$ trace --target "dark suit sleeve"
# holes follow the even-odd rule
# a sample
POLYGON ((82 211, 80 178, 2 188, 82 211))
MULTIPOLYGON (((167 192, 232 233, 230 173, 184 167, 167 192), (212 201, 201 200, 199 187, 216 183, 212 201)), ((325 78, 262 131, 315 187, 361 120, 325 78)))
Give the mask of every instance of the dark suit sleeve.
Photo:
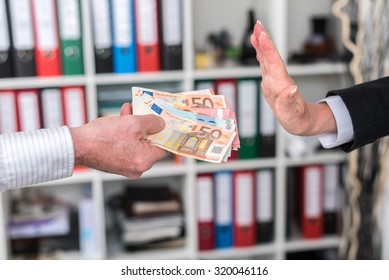
POLYGON ((354 130, 354 140, 339 147, 344 151, 349 152, 360 147, 373 142, 381 137, 389 135, 389 77, 385 77, 369 82, 359 84, 345 89, 329 91, 327 96, 337 95, 341 97, 347 108, 350 114, 354 130))

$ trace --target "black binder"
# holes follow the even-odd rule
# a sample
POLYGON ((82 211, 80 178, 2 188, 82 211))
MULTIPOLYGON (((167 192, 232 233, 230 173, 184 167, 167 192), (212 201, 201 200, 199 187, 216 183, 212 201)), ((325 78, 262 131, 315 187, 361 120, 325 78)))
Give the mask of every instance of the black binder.
POLYGON ((173 1, 159 0, 159 26, 161 37, 161 49, 160 47, 161 55, 161 70, 179 70, 183 69, 183 62, 182 29, 182 1, 180 0, 173 1), (170 3, 171 5, 167 5, 170 3))
POLYGON ((100 4, 104 4, 104 7, 96 7, 96 2, 91 0, 92 8, 92 15, 94 30, 94 49, 95 65, 95 69, 96 73, 112 73, 113 71, 112 40, 109 45, 107 41, 102 45, 100 45, 98 36, 102 35, 99 33, 106 31, 110 32, 109 37, 112 39, 111 29, 112 25, 110 17, 112 16, 110 6, 110 0, 103 1, 99 1, 100 4), (108 28, 102 27, 103 24, 109 24, 108 28), (100 26, 105 30, 96 30, 100 26))
POLYGON ((17 2, 8 0, 8 8, 10 19, 12 46, 12 57, 13 73, 15 77, 21 77, 36 76, 35 64, 34 45, 32 18, 32 12, 30 2, 28 2, 28 6, 20 10, 17 2), (30 32, 32 45, 28 48, 25 46, 29 45, 22 41, 16 43, 17 37, 20 40, 24 40, 29 41, 30 39, 22 36, 17 36, 18 32, 17 28, 22 28, 24 29, 23 33, 27 33, 26 28, 30 28, 30 32), (32 20, 28 25, 27 19, 32 20), (20 47, 17 46, 20 44, 20 47))
POLYGON ((2 21, 0 28, 0 37, 4 38, 3 42, 0 42, 0 78, 7 78, 13 76, 12 70, 11 49, 10 26, 9 14, 5 0, 0 0, 0 21, 2 21))
MULTIPOLYGON (((271 209, 272 215, 271 219, 265 220, 260 221, 257 216, 256 227, 256 243, 263 243, 270 242, 274 240, 274 228, 275 206, 274 208, 275 202, 275 191, 274 193, 275 188, 274 169, 263 169, 262 171, 266 172, 270 172, 270 179, 265 182, 269 184, 270 189, 270 197, 272 205, 271 209)), ((262 198, 258 197, 261 193, 257 187, 257 203, 256 207, 261 209, 259 204, 262 203, 264 199, 268 199, 268 195, 262 198)), ((258 188, 258 184, 265 183, 264 181, 259 180, 258 173, 262 170, 257 171, 257 175, 256 182, 258 188)))

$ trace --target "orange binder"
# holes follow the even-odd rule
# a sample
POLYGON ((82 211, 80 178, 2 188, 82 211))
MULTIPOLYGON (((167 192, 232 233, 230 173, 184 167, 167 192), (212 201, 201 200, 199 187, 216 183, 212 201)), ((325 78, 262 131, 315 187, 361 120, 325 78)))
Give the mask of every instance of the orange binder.
POLYGON ((255 230, 256 226, 255 215, 255 173, 252 171, 234 171, 234 192, 233 196, 234 202, 234 226, 233 224, 234 231, 233 238, 235 247, 242 247, 251 246, 255 244, 256 240, 256 235, 255 230))
POLYGON ((64 116, 64 124, 70 127, 75 127, 83 125, 87 122, 86 105, 85 92, 83 87, 79 86, 72 87, 62 87, 62 100, 64 116))
POLYGON ((19 126, 20 131, 34 130, 41 128, 40 109, 39 94, 38 90, 34 89, 27 89, 25 90, 21 90, 16 93, 17 99, 18 114, 19 126))
POLYGON ((158 7, 157 0, 135 0, 135 18, 136 36, 138 72, 156 71, 160 71, 160 46, 158 30, 158 7))
POLYGON ((16 95, 15 91, 11 90, 2 90, 0 93, 0 134, 5 133, 10 133, 15 132, 19 130, 18 123, 18 117, 17 106, 16 95))
POLYGON ((196 185, 197 215, 198 237, 198 246, 199 250, 210 250, 215 248, 215 232, 214 215, 213 180, 213 176, 210 174, 201 174, 203 175, 198 175, 196 185))
POLYGON ((318 238, 322 236, 323 232, 323 166, 319 165, 311 165, 307 166, 301 167, 301 193, 302 197, 301 202, 301 233, 303 238, 318 238))
POLYGON ((61 75, 61 61, 60 57, 61 53, 59 41, 55 0, 32 0, 32 8, 35 43, 35 50, 34 48, 36 63, 36 70, 37 76, 54 76, 61 75))

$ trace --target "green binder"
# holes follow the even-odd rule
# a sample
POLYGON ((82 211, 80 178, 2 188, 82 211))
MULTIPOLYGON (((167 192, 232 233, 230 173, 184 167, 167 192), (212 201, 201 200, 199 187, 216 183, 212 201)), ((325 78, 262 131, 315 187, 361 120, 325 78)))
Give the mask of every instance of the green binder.
POLYGON ((62 69, 64 75, 80 75, 84 74, 83 56, 82 35, 81 13, 80 0, 57 0, 57 5, 59 29, 59 33, 61 48, 62 69))
POLYGON ((237 117, 240 140, 239 159, 246 159, 257 158, 259 154, 259 127, 258 123, 259 115, 259 83, 258 79, 241 79, 237 81, 237 99, 238 107, 237 111, 238 117, 237 117))

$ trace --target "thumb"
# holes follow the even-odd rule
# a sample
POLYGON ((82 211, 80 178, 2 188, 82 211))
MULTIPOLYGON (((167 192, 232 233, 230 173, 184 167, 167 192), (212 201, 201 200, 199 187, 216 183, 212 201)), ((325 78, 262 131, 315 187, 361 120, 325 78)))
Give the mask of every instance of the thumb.
POLYGON ((163 118, 155 115, 150 114, 148 115, 141 116, 142 118, 142 120, 144 131, 147 134, 153 134, 159 132, 165 128, 165 122, 163 118))

